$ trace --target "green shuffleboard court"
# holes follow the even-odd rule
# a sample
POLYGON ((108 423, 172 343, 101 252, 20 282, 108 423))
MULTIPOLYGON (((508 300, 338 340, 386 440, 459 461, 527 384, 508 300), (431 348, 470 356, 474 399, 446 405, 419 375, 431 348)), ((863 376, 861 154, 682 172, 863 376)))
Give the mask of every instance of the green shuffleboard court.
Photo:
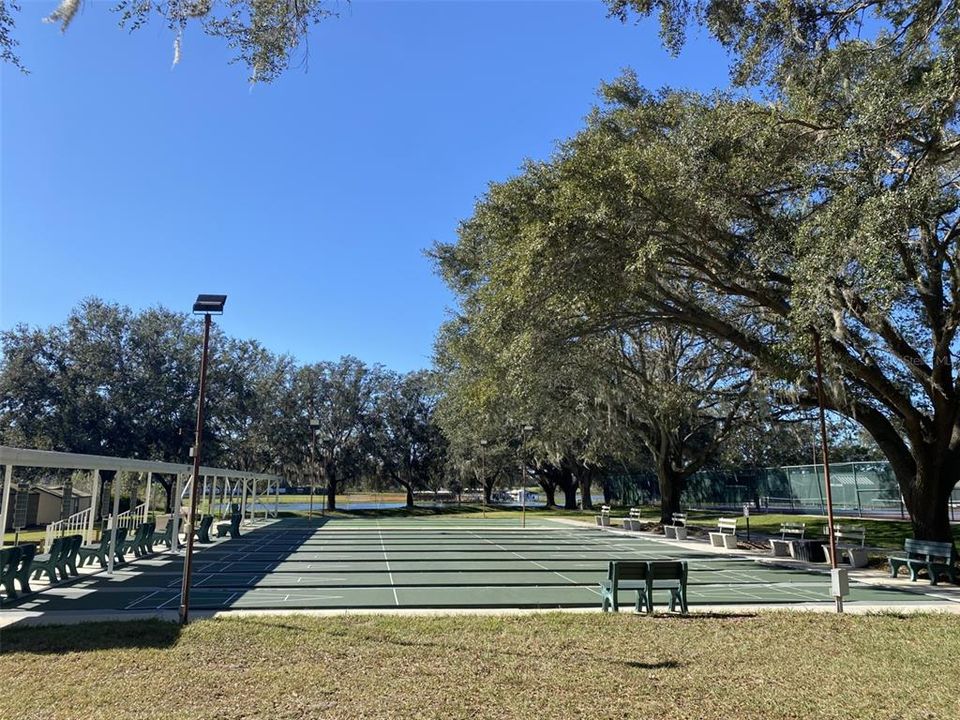
MULTIPOLYGON (((599 582, 606 577, 607 562, 617 559, 685 559, 690 563, 689 598, 692 609, 723 605, 832 603, 828 572, 781 567, 743 557, 692 550, 649 538, 631 537, 544 519, 530 519, 523 529, 516 520, 443 517, 418 519, 285 519, 245 531, 241 538, 196 546, 190 608, 201 610, 252 609, 369 609, 600 608, 599 582)), ((183 555, 164 553, 118 567, 113 576, 101 572, 5 606, 43 612, 102 610, 140 612, 178 608, 183 555)), ((846 602, 893 605, 936 599, 919 592, 853 582, 846 602)), ((622 603, 629 607, 635 596, 623 592, 622 603)))

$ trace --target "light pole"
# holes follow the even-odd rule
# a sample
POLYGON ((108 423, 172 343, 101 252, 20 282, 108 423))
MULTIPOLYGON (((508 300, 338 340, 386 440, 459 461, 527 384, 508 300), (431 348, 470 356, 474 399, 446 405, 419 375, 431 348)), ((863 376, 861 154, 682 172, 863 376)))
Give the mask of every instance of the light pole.
POLYGON ((823 386, 823 367, 820 337, 819 333, 814 329, 813 334, 817 375, 817 391, 821 440, 824 469, 828 523, 830 561, 831 565, 832 589, 836 603, 836 609, 838 613, 843 613, 843 598, 846 588, 845 575, 838 567, 836 551, 830 470, 826 423, 825 418, 825 398, 823 386))
POLYGON ((191 496, 184 562, 179 617, 180 626, 188 623, 190 588, 197 500, 197 493, 201 462, 201 447, 203 423, 211 316, 215 314, 222 314, 227 296, 219 295, 200 294, 193 306, 194 314, 204 314, 204 332, 200 371, 199 388, 194 445, 192 449, 193 457, 193 481, 191 487, 191 496))
POLYGON ((483 518, 486 519, 486 475, 485 471, 486 459, 486 450, 488 442, 486 439, 481 439, 479 443, 481 448, 481 493, 483 518))
POLYGON ((526 447, 526 442, 528 438, 532 433, 534 429, 532 425, 527 424, 522 427, 521 438, 521 450, 520 469, 521 485, 520 489, 521 497, 521 525, 525 528, 525 501, 526 493, 525 489, 526 483, 526 476, 524 452, 526 447))
POLYGON ((310 500, 308 519, 312 519, 313 506, 315 489, 318 473, 318 467, 316 458, 317 454, 316 448, 317 442, 317 433, 319 432, 320 422, 316 416, 310 419, 311 437, 311 457, 313 468, 313 474, 311 479, 310 500))

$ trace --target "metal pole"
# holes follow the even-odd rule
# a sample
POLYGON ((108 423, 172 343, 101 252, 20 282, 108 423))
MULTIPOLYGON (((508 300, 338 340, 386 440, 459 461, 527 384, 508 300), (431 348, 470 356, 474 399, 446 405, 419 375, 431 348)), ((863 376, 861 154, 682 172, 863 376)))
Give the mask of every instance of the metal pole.
POLYGON ((189 510, 189 523, 186 541, 186 552, 184 560, 181 600, 179 611, 179 621, 181 626, 187 624, 189 617, 189 601, 196 514, 198 478, 200 473, 202 432, 208 356, 209 338, 211 322, 211 316, 208 312, 204 317, 204 333, 202 350, 195 436, 193 472, 194 482, 191 489, 191 498, 189 510))
POLYGON ((521 456, 520 469, 521 474, 520 479, 521 507, 522 527, 525 527, 525 471, 523 458, 521 456))
MULTIPOLYGON (((829 456, 826 424, 825 419, 825 399, 823 387, 823 365, 819 333, 814 330, 813 334, 816 360, 817 378, 817 390, 819 410, 819 418, 825 481, 828 522, 830 559, 832 571, 838 569, 835 538, 829 456)), ((838 613, 843 613, 843 599, 839 594, 836 598, 836 608, 838 613)))
POLYGON ((481 488, 482 508, 483 518, 486 519, 486 471, 485 467, 486 463, 486 441, 481 441, 481 488))
POLYGON ((311 476, 310 498, 309 505, 308 520, 312 519, 313 507, 315 488, 318 470, 316 459, 316 429, 311 425, 311 443, 310 447, 311 457, 311 464, 313 467, 313 472, 311 476))

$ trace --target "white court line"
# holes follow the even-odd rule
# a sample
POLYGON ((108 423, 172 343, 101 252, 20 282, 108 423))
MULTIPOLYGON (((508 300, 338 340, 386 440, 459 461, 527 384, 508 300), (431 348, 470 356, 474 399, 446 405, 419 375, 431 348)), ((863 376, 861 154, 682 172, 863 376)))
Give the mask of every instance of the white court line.
POLYGON ((161 591, 157 590, 159 591, 154 591, 146 595, 139 598, 126 606, 123 610, 128 610, 132 608, 141 602, 146 600, 161 591))
POLYGON ((397 592, 389 562, 380 524, 378 519, 377 525, 380 542, 389 579, 397 607, 401 606, 400 605, 397 592))
POLYGON ((523 561, 528 562, 548 572, 551 572, 572 585, 585 588, 597 595, 602 594, 598 591, 588 586, 581 585, 572 579, 558 572, 553 570, 534 560, 527 559, 517 552, 508 550, 502 546, 489 539, 485 538, 473 533, 478 539, 493 545, 502 551, 510 553, 516 556, 523 561))

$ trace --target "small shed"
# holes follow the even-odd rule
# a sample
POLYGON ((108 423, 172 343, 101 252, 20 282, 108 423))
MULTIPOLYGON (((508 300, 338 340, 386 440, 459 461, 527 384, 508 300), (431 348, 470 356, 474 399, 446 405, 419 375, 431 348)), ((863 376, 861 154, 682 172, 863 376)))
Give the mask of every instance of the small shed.
MULTIPOLYGON (((63 498, 62 486, 46 486, 38 485, 30 488, 28 493, 26 522, 27 526, 42 526, 59 520, 63 498)), ((87 509, 91 506, 92 497, 90 493, 73 488, 70 506, 68 515, 87 509)), ((10 508, 16 507, 17 489, 15 485, 10 491, 10 508)), ((8 514, 6 531, 13 531, 14 513, 8 514)))

